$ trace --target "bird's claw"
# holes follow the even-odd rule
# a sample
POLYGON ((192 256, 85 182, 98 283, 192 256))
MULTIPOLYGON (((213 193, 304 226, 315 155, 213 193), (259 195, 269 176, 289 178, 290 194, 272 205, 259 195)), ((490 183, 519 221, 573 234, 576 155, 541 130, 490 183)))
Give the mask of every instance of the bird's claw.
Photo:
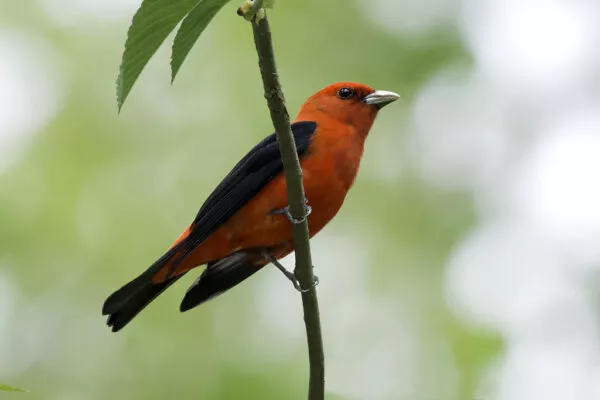
POLYGON ((265 250, 262 255, 271 263, 282 272, 287 279, 291 281, 294 287, 298 292, 303 293, 308 292, 312 290, 319 284, 319 279, 317 275, 313 275, 314 278, 312 286, 304 290, 300 285, 300 284, 294 273, 286 269, 281 263, 265 250))
POLYGON ((313 276, 314 278, 313 283, 310 287, 306 289, 302 289, 302 288, 298 280, 295 276, 295 275, 286 270, 291 276, 286 275, 288 278, 292 283, 295 289, 300 293, 306 293, 312 291, 319 283, 320 282, 318 276, 314 275, 313 276))
POLYGON ((319 283, 320 282, 318 276, 314 275, 313 276, 313 282, 312 286, 306 289, 302 289, 299 284, 297 280, 296 279, 296 283, 294 285, 296 289, 297 290, 301 293, 306 293, 312 291, 319 283))
POLYGON ((305 213, 301 218, 296 218, 291 214, 289 206, 284 207, 279 209, 273 210, 269 213, 272 215, 285 215, 291 223, 295 225, 302 224, 312 212, 312 208, 308 204, 308 200, 306 200, 306 206, 305 204, 306 209, 305 213))

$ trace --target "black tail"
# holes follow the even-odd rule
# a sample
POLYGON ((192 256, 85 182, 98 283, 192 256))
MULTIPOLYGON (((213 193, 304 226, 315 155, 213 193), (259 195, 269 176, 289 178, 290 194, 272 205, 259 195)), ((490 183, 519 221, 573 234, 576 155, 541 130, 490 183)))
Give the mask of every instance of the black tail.
POLYGON ((102 313, 109 316, 107 323, 112 329, 113 332, 117 332, 126 325, 153 300, 182 276, 182 275, 168 279, 163 282, 156 284, 152 283, 152 276, 159 270, 167 265, 174 257, 177 253, 178 245, 169 250, 143 273, 116 291, 107 298, 103 306, 102 313))
POLYGON ((185 295, 180 306, 180 311, 184 312, 197 306, 221 294, 235 286, 261 269, 265 265, 257 265, 251 261, 257 258, 250 253, 242 252, 238 252, 215 262, 209 263, 201 275, 188 290, 185 295))
POLYGON ((140 275, 110 295, 104 303, 102 311, 103 315, 113 314, 126 305, 127 302, 137 293, 147 288, 147 287, 152 281, 152 276, 158 271, 169 263, 177 252, 177 248, 173 248, 168 251, 146 270, 140 275))
POLYGON ((116 308, 111 308, 109 312, 105 311, 107 307, 108 299, 102 312, 109 315, 107 325, 112 328, 112 332, 117 332, 127 325, 130 321, 158 296, 165 290, 179 279, 183 274, 158 284, 154 284, 150 281, 140 288, 124 302, 120 303, 116 308))
MULTIPOLYGON (((152 275, 170 261, 176 252, 171 250, 139 276, 109 296, 103 306, 103 315, 108 315, 107 324, 115 333, 124 327, 138 314, 159 295, 180 278, 183 274, 156 284, 152 282, 152 275)), ((180 311, 186 311, 230 289, 256 272, 265 265, 255 265, 256 254, 244 252, 239 252, 217 261, 209 263, 206 269, 188 290, 180 306, 180 311)))

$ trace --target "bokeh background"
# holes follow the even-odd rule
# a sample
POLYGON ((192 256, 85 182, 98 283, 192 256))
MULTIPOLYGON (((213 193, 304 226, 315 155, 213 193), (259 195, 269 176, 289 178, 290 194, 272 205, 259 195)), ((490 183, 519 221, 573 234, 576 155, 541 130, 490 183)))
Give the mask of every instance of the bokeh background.
MULTIPOLYGON (((373 0, 280 1, 270 13, 280 71, 291 115, 311 93, 334 81, 353 80, 401 93, 404 99, 383 110, 371 132, 358 180, 337 219, 312 241, 317 271, 326 351, 328 398, 338 400, 551 400, 600 399, 599 269, 600 265, 600 3, 596 0, 373 0)), ((169 45, 163 46, 145 70, 119 116, 115 107, 115 81, 126 32, 139 0, 0 0, 0 381, 29 389, 29 394, 0 394, 0 398, 49 399, 305 399, 307 362, 300 298, 275 268, 267 268, 239 288, 192 312, 179 314, 178 304, 192 277, 169 290, 117 336, 109 332, 99 311, 106 296, 153 262, 191 220, 209 192, 251 145, 273 130, 263 98, 250 27, 234 15, 238 3, 232 1, 216 17, 193 50, 173 86, 169 83, 169 45)))

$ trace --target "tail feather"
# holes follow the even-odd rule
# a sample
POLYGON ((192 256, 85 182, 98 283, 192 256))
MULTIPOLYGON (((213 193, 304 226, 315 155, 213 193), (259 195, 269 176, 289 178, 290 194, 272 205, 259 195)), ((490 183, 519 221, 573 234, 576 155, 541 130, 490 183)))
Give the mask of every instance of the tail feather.
POLYGON ((147 288, 150 283, 152 283, 152 276, 158 271, 166 267, 166 266, 174 257, 177 253, 177 248, 171 248, 145 271, 140 275, 110 295, 104 303, 102 311, 103 315, 113 314, 125 306, 127 302, 139 292, 147 288))
POLYGON ((117 332, 127 325, 130 321, 158 296, 170 286, 178 280, 183 274, 158 284, 154 284, 151 282, 147 282, 143 287, 139 289, 123 303, 120 304, 118 308, 112 308, 110 312, 108 312, 109 316, 107 321, 107 325, 112 328, 112 332, 117 332))
POLYGON ((168 278, 161 282, 154 283, 152 278, 156 272, 164 268, 168 268, 169 263, 175 258, 179 251, 178 243, 168 251, 154 263, 143 273, 116 291, 107 298, 103 304, 102 313, 109 316, 107 323, 115 333, 126 325, 153 300, 182 276, 183 274, 170 278, 168 278))
MULTIPOLYGON (((158 296, 179 279, 185 273, 165 279, 158 282, 152 279, 158 271, 170 268, 168 264, 177 263, 177 255, 181 253, 178 245, 168 251, 142 274, 116 291, 107 298, 103 306, 102 313, 108 316, 107 325, 115 332, 119 331, 126 325, 158 296)), ((256 265, 257 257, 257 252, 238 252, 219 260, 209 263, 207 267, 186 293, 180 307, 180 311, 186 311, 199 305, 217 296, 235 286, 255 273, 265 265, 256 265)))
POLYGON ((264 265, 256 265, 253 261, 257 258, 250 253, 243 252, 239 252, 207 265, 207 267, 200 276, 187 291, 180 306, 180 311, 183 312, 191 309, 227 291, 260 270, 264 265))

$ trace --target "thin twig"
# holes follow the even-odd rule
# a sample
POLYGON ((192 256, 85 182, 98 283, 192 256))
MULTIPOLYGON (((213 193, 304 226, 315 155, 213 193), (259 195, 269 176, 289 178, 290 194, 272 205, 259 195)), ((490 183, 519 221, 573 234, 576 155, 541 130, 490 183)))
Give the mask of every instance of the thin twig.
MULTIPOLYGON (((306 214, 306 209, 301 167, 299 161, 282 90, 279 82, 268 20, 266 16, 256 24, 252 23, 255 42, 266 98, 277 137, 284 168, 290 212, 294 218, 299 219, 306 214)), ((310 370, 309 391, 308 396, 309 400, 324 400, 324 356, 318 302, 314 279, 309 242, 308 226, 306 220, 300 224, 292 224, 296 261, 295 274, 302 289, 311 289, 302 293, 302 299, 308 346, 310 370)))

